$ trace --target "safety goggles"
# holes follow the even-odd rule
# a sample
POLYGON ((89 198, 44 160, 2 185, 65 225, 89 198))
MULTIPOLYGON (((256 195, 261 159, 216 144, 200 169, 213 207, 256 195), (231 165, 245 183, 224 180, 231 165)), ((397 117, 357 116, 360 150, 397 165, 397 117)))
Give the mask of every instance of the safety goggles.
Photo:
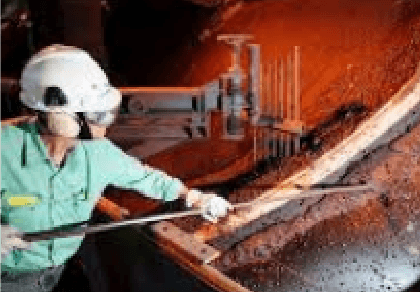
POLYGON ((118 111, 116 110, 112 110, 110 111, 90 112, 84 112, 83 115, 86 120, 87 123, 103 126, 109 126, 115 121, 118 111))

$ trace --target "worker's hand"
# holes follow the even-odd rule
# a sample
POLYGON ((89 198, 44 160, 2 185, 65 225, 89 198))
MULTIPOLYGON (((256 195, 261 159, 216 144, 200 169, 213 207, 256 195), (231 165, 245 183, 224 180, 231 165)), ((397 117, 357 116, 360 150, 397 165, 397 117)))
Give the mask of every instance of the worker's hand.
POLYGON ((197 190, 192 189, 188 192, 186 196, 186 203, 187 207, 201 208, 203 218, 212 222, 215 223, 217 222, 218 218, 226 216, 229 210, 233 210, 233 206, 229 202, 223 198, 213 193, 203 193, 197 190))
POLYGON ((7 225, 3 225, 2 223, 1 228, 1 258, 3 259, 10 254, 13 250, 18 249, 30 249, 31 245, 29 242, 22 240, 22 233, 20 232, 14 227, 7 225))

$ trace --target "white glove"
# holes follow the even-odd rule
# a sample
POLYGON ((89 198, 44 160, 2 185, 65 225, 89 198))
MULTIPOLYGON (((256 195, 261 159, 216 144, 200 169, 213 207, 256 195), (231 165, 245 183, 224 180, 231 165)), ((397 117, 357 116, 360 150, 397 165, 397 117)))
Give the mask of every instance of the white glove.
POLYGON ((233 206, 229 202, 223 198, 213 193, 203 193, 197 190, 193 189, 188 192, 186 196, 186 203, 187 207, 191 208, 192 207, 201 208, 203 218, 212 222, 216 223, 218 218, 223 217, 227 215, 228 210, 233 210, 233 206))
POLYGON ((1 258, 3 259, 7 256, 15 249, 28 249, 31 247, 31 243, 23 240, 21 238, 21 233, 14 227, 7 225, 3 225, 2 223, 1 228, 1 258))

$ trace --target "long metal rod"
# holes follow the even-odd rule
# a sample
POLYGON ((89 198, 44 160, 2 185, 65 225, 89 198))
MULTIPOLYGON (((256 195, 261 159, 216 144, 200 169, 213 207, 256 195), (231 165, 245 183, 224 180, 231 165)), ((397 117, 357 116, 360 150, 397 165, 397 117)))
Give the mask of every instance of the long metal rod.
POLYGON ((263 113, 263 75, 263 67, 262 60, 262 56, 260 53, 259 65, 258 63, 259 69, 259 82, 258 86, 259 94, 258 106, 259 110, 259 115, 260 117, 263 113))
POLYGON ((267 115, 271 117, 273 116, 273 112, 272 93, 272 60, 270 59, 268 64, 267 67, 268 67, 267 70, 267 115))
POLYGON ((300 105, 301 101, 300 84, 300 48, 299 46, 295 46, 294 74, 295 100, 295 117, 293 117, 297 120, 300 120, 300 105))
POLYGON ((80 236, 87 234, 97 233, 106 231, 120 227, 132 225, 143 225, 152 222, 177 218, 189 216, 200 215, 202 210, 191 210, 189 211, 179 212, 166 214, 162 214, 145 217, 141 218, 103 224, 95 226, 80 227, 76 227, 73 229, 65 231, 58 231, 54 230, 50 231, 45 231, 33 233, 27 233, 23 234, 23 239, 29 241, 34 241, 45 240, 53 238, 65 237, 80 236))
MULTIPOLYGON (((23 239, 29 241, 34 241, 45 240, 54 238, 78 236, 83 236, 87 234, 97 233, 106 231, 120 227, 132 225, 141 225, 152 222, 196 215, 201 215, 202 211, 199 209, 194 209, 194 210, 164 214, 155 215, 141 218, 103 224, 95 226, 79 227, 65 231, 45 231, 33 233, 23 233, 23 239)), ((340 192, 340 193, 347 192, 366 191, 375 189, 372 185, 367 184, 367 185, 344 187, 337 187, 308 190, 304 190, 297 194, 292 193, 288 195, 287 193, 281 197, 256 199, 250 202, 234 204, 233 206, 235 209, 247 207, 260 203, 267 203, 271 202, 295 199, 301 199, 319 196, 325 194, 340 192)), ((294 188, 291 192, 296 191, 294 188)))
POLYGON ((277 52, 277 48, 275 53, 274 68, 274 83, 273 81, 274 87, 274 101, 273 99, 274 105, 274 113, 275 111, 274 117, 277 123, 278 121, 279 123, 279 115, 280 117, 279 108, 279 100, 278 95, 279 87, 278 78, 279 64, 277 52))
POLYGON ((290 51, 288 52, 287 61, 287 115, 286 113, 287 119, 291 120, 295 117, 293 117, 292 106, 292 101, 293 79, 293 69, 292 56, 292 52, 290 51))
MULTIPOLYGON (((275 51, 274 76, 274 108, 275 114, 274 118, 276 123, 280 123, 280 111, 279 106, 280 108, 279 91, 279 78, 278 74, 279 68, 279 63, 277 51, 277 47, 275 51)), ((273 140, 274 148, 274 153, 276 158, 280 157, 279 150, 279 136, 277 131, 273 129, 273 133, 274 141, 273 140)))
POLYGON ((284 101, 284 64, 283 59, 284 58, 280 57, 280 65, 279 63, 280 69, 279 67, 280 75, 280 88, 279 92, 280 96, 279 95, 280 109, 280 119, 282 120, 284 116, 284 111, 283 107, 284 101))
MULTIPOLYGON (((292 118, 292 65, 292 57, 290 52, 288 52, 287 59, 286 80, 287 78, 286 84, 287 88, 287 96, 286 113, 285 115, 286 119, 290 121, 292 118)), ((285 149, 285 156, 287 157, 291 156, 291 142, 292 144, 291 138, 289 133, 286 134, 285 149)))
MULTIPOLYGON (((279 69, 280 73, 279 96, 279 105, 280 109, 279 110, 280 114, 279 117, 281 123, 283 121, 284 113, 283 105, 284 103, 284 64, 283 59, 280 55, 280 60, 279 69)), ((280 140, 279 143, 280 144, 279 151, 279 156, 284 156, 284 136, 281 132, 279 136, 280 140)))
MULTIPOLYGON (((300 67, 300 47, 295 45, 294 50, 295 55, 294 60, 294 113, 294 120, 299 121, 300 121, 300 67)), ((300 136, 298 133, 295 137, 295 140, 294 145, 295 149, 294 153, 297 154, 300 152, 300 136)))
MULTIPOLYGON (((275 83, 273 71, 275 64, 272 58, 271 58, 269 62, 268 69, 269 70, 268 75, 269 97, 269 115, 270 117, 275 119, 276 115, 276 111, 275 102, 276 98, 275 93, 275 83)), ((273 157, 275 156, 274 149, 274 133, 270 126, 267 130, 268 131, 267 140, 268 138, 268 143, 269 157, 273 157)))
POLYGON ((261 92, 260 99, 261 97, 260 103, 261 115, 264 115, 265 113, 265 88, 264 69, 264 65, 261 61, 260 66, 260 86, 261 92))

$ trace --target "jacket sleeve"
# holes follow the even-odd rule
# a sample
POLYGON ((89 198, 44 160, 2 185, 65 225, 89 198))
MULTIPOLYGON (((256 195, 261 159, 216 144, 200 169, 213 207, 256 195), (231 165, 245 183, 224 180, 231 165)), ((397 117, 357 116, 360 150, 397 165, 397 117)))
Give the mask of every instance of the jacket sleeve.
MULTIPOLYGON (((112 149, 112 167, 114 175, 110 179, 109 183, 115 186, 140 192, 150 198, 158 199, 166 201, 172 201, 178 198, 181 190, 185 186, 179 179, 172 177, 157 169, 147 166, 137 159, 126 154, 116 146, 110 142, 112 149)), ((110 156, 109 153, 103 158, 105 159, 110 156)))

